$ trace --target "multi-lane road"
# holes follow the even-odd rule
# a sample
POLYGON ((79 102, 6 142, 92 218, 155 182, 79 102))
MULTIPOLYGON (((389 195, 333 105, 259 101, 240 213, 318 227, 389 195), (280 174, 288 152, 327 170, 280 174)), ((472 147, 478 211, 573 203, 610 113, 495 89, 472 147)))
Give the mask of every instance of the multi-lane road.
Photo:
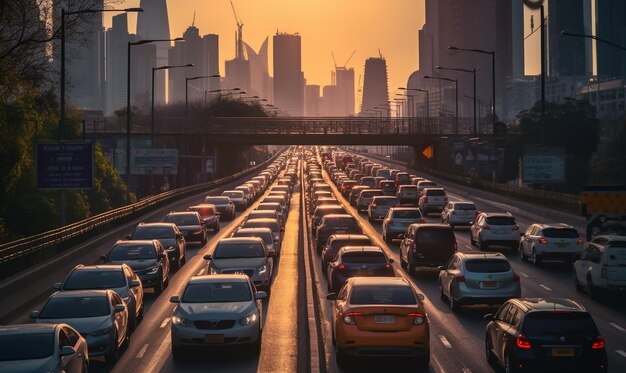
MULTIPOLYGON (((188 279, 207 272, 207 262, 202 256, 211 253, 219 239, 228 237, 243 223, 245 216, 263 200, 263 195, 232 221, 222 222, 220 231, 212 235, 206 245, 192 244, 188 245, 187 262, 172 277, 169 285, 158 298, 149 289, 146 293, 144 318, 132 335, 130 344, 117 363, 111 366, 94 358, 89 369, 93 371, 138 372, 166 372, 197 371, 252 372, 341 371, 336 363, 332 345, 330 324, 331 316, 330 302, 326 300, 327 289, 325 276, 321 274, 319 254, 314 249, 304 190, 305 182, 303 160, 297 164, 300 175, 290 196, 289 214, 285 226, 281 256, 276 266, 270 296, 263 302, 264 326, 260 353, 233 349, 209 348, 190 354, 182 361, 174 361, 171 352, 170 329, 171 318, 175 305, 169 302, 171 296, 180 295, 188 279)), ((355 211, 338 192, 326 172, 323 176, 347 212, 356 218, 364 233, 393 259, 396 275, 406 277, 418 292, 426 296, 424 301, 430 324, 431 357, 429 372, 488 372, 494 370, 485 360, 484 343, 486 321, 482 316, 494 310, 481 306, 466 307, 461 313, 453 313, 447 303, 440 300, 436 270, 418 270, 415 276, 408 276, 400 266, 398 240, 386 245, 382 238, 380 223, 370 223, 366 216, 355 211)), ((526 297, 571 298, 583 304, 591 313, 606 341, 610 372, 626 372, 626 323, 625 302, 619 299, 591 300, 588 295, 576 291, 573 285, 570 264, 549 264, 539 267, 521 261, 517 252, 503 250, 514 269, 521 277, 522 295, 526 297)), ((514 211, 521 231, 541 217, 541 210, 519 202, 486 197, 483 191, 475 196, 472 190, 454 185, 444 185, 451 201, 471 199, 481 211, 514 211)), ((407 369, 407 362, 390 359, 366 359, 354 365, 354 370, 388 369, 399 364, 407 369)), ((469 243, 469 230, 460 228, 455 231, 459 251, 467 252, 476 251, 469 243)), ((16 312, 0 321, 4 324, 28 322, 27 312, 16 312)), ((97 244, 102 247, 109 247, 128 232, 121 232, 119 237, 109 234, 97 244)), ((177 203, 171 210, 181 210, 203 199, 199 196, 177 203)), ((145 221, 160 221, 164 216, 154 213, 145 221)), ((427 222, 440 222, 439 217, 434 214, 426 217, 427 222)), ((40 307, 43 299, 33 299, 29 306, 40 307)), ((67 273, 58 273, 61 280, 67 273)))

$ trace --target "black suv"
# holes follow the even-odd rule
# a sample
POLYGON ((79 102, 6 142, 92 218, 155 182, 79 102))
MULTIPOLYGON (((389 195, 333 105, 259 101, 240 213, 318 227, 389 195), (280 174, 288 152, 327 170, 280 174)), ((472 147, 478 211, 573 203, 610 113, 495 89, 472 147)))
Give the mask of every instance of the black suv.
POLYGON ((590 314, 577 302, 567 299, 522 298, 509 300, 501 306, 495 315, 489 314, 484 317, 491 319, 486 327, 485 348, 487 361, 491 364, 500 363, 507 371, 514 372, 539 369, 550 371, 558 370, 570 372, 606 372, 608 368, 605 341, 600 334, 590 314))
POLYGON ((158 240, 167 252, 168 257, 174 267, 178 268, 186 262, 186 242, 184 236, 175 224, 171 223, 144 223, 142 222, 135 228, 131 234, 125 238, 129 240, 158 240))

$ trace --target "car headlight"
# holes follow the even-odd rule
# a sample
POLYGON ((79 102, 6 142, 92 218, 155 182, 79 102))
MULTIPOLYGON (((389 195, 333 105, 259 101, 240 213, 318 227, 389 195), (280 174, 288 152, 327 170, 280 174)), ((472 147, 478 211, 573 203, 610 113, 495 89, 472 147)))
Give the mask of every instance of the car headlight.
POLYGON ((243 326, 249 325, 254 323, 257 321, 258 317, 256 313, 253 313, 239 320, 240 324, 243 326))
POLYGON ((264 265, 260 267, 259 267, 257 271, 258 271, 258 274, 265 274, 267 271, 267 267, 268 266, 264 265))
POLYGON ((172 319, 172 324, 174 325, 178 325, 186 327, 191 325, 191 321, 188 319, 181 317, 177 316, 173 316, 172 319))
POLYGON ((110 326, 105 328, 97 330, 96 330, 90 333, 89 334, 93 336, 100 336, 105 335, 111 332, 112 331, 112 327, 110 326))
POLYGON ((174 246, 170 246, 166 248, 166 251, 174 251, 175 249, 175 247, 174 246))
POLYGON ((146 273, 147 274, 154 274, 158 272, 159 268, 159 266, 156 266, 149 268, 146 273))
POLYGON ((213 275, 214 274, 220 274, 220 270, 216 268, 212 267, 209 267, 209 274, 213 275))

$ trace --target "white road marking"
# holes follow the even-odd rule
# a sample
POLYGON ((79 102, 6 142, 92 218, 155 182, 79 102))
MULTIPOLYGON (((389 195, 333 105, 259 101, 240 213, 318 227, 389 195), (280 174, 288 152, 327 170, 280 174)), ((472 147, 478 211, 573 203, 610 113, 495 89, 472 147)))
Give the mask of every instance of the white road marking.
POLYGON ((608 324, 610 325, 622 332, 625 332, 626 330, 622 327, 616 324, 611 322, 611 323, 608 324))
POLYGON ((163 328, 170 322, 170 318, 168 318, 164 319, 164 320, 160 326, 160 328, 163 328))
POLYGON ((204 271, 204 269, 201 269, 197 274, 197 276, 201 276, 204 271))
POLYGON ((543 284, 539 284, 539 286, 545 289, 545 290, 552 291, 552 289, 547 286, 543 284))
POLYGON ((439 335, 439 338, 442 343, 446 348, 451 349, 452 347, 452 346, 445 336, 441 335, 439 335))
POLYGON ((626 358, 626 352, 622 350, 616 350, 617 353, 623 357, 626 358))
POLYGON ((136 355, 136 359, 142 359, 145 354, 149 345, 150 344, 145 344, 136 355))
POLYGON ((462 372, 465 373, 472 373, 471 369, 467 368, 462 368, 462 372))
POLYGON ((529 278, 530 276, 523 272, 518 272, 520 275, 526 278, 529 278))

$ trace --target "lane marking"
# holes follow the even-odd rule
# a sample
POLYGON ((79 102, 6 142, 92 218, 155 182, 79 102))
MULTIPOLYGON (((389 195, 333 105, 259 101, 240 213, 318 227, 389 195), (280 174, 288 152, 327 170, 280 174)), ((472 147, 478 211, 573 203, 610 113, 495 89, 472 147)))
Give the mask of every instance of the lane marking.
POLYGON ((625 332, 626 330, 622 327, 612 322, 610 323, 608 324, 612 326, 621 332, 625 332))
POLYGON ((518 272, 520 275, 526 278, 529 278, 530 276, 523 272, 518 272))
POLYGON ((204 271, 204 269, 201 269, 197 274, 197 276, 201 276, 204 271))
POLYGON ((462 372, 465 373, 472 373, 471 369, 467 368, 462 368, 462 372))
POLYGON ((538 285, 548 291, 552 291, 552 289, 547 286, 543 284, 540 284, 538 285))
POLYGON ((626 352, 622 350, 616 350, 617 353, 623 357, 626 358, 626 352))
POLYGON ((164 319, 164 320, 160 326, 160 328, 163 328, 170 322, 170 318, 168 318, 164 319))
POLYGON ((145 344, 140 350, 137 354, 135 358, 138 359, 142 359, 145 354, 149 345, 150 344, 145 344))
POLYGON ((452 346, 445 336, 441 335, 439 335, 439 338, 441 342, 446 348, 451 349, 452 347, 452 346))

